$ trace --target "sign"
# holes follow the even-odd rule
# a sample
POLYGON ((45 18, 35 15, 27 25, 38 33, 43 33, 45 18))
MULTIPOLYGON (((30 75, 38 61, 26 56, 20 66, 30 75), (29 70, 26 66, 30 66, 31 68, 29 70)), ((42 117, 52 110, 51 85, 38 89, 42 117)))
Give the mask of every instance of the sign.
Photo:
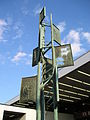
POLYGON ((22 102, 22 103, 31 101, 36 102, 36 84, 37 76, 31 76, 33 77, 22 78, 21 88, 20 97, 20 102, 22 102))
POLYGON ((62 67, 74 65, 73 61, 72 52, 70 44, 66 44, 66 45, 59 46, 55 46, 55 52, 56 62, 58 67, 62 67))
POLYGON ((53 40, 54 40, 58 43, 60 44, 61 43, 60 38, 60 31, 53 23, 53 40))
POLYGON ((39 48, 38 47, 34 49, 33 52, 32 65, 33 66, 37 65, 39 60, 40 56, 39 48))
POLYGON ((44 59, 43 68, 43 78, 46 79, 50 76, 48 75, 52 75, 53 68, 52 67, 52 60, 48 58, 45 57, 44 59))
POLYGON ((44 7, 40 13, 40 19, 39 21, 41 24, 46 15, 46 8, 44 7))

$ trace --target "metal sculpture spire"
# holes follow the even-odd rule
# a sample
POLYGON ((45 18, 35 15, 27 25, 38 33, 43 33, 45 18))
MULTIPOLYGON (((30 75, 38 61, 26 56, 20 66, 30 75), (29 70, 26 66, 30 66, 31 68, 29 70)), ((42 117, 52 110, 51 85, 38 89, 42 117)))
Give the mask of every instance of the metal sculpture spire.
POLYGON ((40 13, 39 20, 39 42, 38 46, 33 52, 33 66, 38 65, 37 76, 38 76, 37 79, 37 95, 36 100, 37 120, 45 120, 45 95, 44 90, 45 86, 48 86, 48 83, 52 81, 52 87, 53 95, 49 98, 52 99, 53 99, 53 104, 54 116, 54 120, 58 120, 58 108, 59 94, 58 77, 58 68, 61 67, 67 66, 69 65, 73 65, 72 55, 71 53, 71 49, 70 45, 66 45, 62 46, 61 44, 60 35, 60 30, 53 24, 52 19, 52 13, 50 16, 50 25, 49 25, 44 22, 43 21, 46 16, 46 8, 44 7, 40 13), (51 29, 51 39, 48 44, 45 44, 45 28, 49 26, 51 29), (52 59, 48 58, 45 57, 45 54, 49 51, 47 50, 52 49, 52 59), (40 84, 40 62, 42 65, 42 81, 40 84), (54 46, 54 42, 56 42, 58 46, 54 46))
MULTIPOLYGON (((36 120, 45 120, 45 105, 48 104, 49 104, 49 106, 52 106, 54 114, 54 120, 58 120, 58 103, 60 98, 59 97, 59 93, 58 76, 58 68, 64 67, 67 66, 73 65, 73 62, 71 49, 70 44, 65 45, 61 45, 60 34, 60 30, 53 24, 52 17, 52 13, 50 16, 50 25, 46 23, 45 22, 44 20, 46 16, 46 8, 44 7, 41 11, 39 17, 39 32, 38 43, 38 47, 36 47, 33 51, 33 56, 32 65, 33 67, 37 65, 37 76, 31 77, 30 80, 32 79, 34 81, 28 82, 28 80, 27 79, 27 83, 23 85, 22 89, 21 90, 21 101, 24 102, 25 100, 29 101, 31 100, 35 102, 36 99, 36 120), (50 27, 51 35, 51 40, 46 44, 45 32, 47 27, 50 27), (51 48, 52 57, 50 58, 49 56, 47 59, 46 54, 51 48), (36 94, 34 98, 33 96, 34 92, 35 94, 35 90, 36 88, 36 94), (47 86, 48 92, 47 90, 47 94, 45 90, 47 86), (40 64, 42 64, 42 71, 40 65, 40 64), (45 101, 46 97, 48 98, 47 101, 45 101), (49 103, 52 99, 52 103, 50 104, 49 103), (35 89, 33 86, 35 85, 35 89), (51 86, 48 85, 50 84, 51 86), (28 85, 28 89, 27 87, 28 85), (51 89, 48 89, 49 88, 51 89)), ((23 82, 24 84, 24 81, 23 82)))

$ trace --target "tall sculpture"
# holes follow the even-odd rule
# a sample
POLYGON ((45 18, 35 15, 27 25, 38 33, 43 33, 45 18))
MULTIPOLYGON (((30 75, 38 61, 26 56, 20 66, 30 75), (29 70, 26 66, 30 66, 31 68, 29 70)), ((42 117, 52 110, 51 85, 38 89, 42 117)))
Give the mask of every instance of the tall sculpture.
POLYGON ((54 116, 54 120, 58 120, 58 110, 59 94, 58 77, 58 68, 64 67, 67 66, 73 65, 73 62, 71 48, 70 44, 65 45, 61 45, 60 34, 60 30, 53 24, 52 19, 52 13, 50 16, 50 25, 44 22, 44 20, 46 16, 46 8, 44 7, 40 13, 39 18, 39 32, 38 43, 38 47, 33 50, 33 57, 32 66, 38 65, 37 72, 36 89, 36 120, 45 120, 45 95, 44 90, 45 86, 48 86, 49 82, 52 82, 52 89, 53 95, 49 98, 52 99, 53 99, 53 106, 54 116), (46 45, 45 40, 45 31, 47 27, 50 27, 51 33, 51 39, 46 45), (52 49, 52 58, 48 58, 44 55, 51 49, 52 49), (41 69, 40 64, 42 64, 42 71, 39 69, 41 69))
POLYGON ((44 7, 40 13, 39 18, 39 29, 38 46, 33 51, 33 56, 32 65, 33 67, 37 65, 38 66, 37 70, 37 74, 38 75, 25 78, 22 78, 21 90, 20 97, 20 102, 24 103, 29 102, 31 101, 36 102, 36 120, 45 120, 45 106, 47 102, 50 105, 48 106, 52 106, 54 115, 54 120, 58 120, 58 104, 60 97, 59 99, 59 94, 58 77, 58 68, 73 65, 73 62, 71 48, 70 44, 61 45, 60 34, 60 30, 53 24, 52 19, 52 13, 50 16, 50 25, 46 23, 45 22, 44 20, 46 16, 46 8, 44 7), (51 35, 51 40, 46 43, 45 32, 47 27, 51 28, 50 29, 51 35), (48 56, 52 55, 50 56, 52 57, 46 57, 49 50, 51 50, 51 52, 48 56), (47 97, 49 98, 47 99, 49 100, 45 101, 47 97), (47 88, 47 92, 45 91, 47 88), (52 103, 49 102, 52 101, 52 103), (49 88, 51 89, 48 89, 49 88))

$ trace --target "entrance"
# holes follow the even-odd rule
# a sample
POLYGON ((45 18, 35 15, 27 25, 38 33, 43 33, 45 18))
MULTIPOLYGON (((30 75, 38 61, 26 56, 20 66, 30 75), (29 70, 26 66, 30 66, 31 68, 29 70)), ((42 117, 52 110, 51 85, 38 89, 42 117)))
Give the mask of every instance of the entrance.
POLYGON ((25 120, 25 114, 23 113, 14 112, 10 111, 4 111, 3 120, 25 120))

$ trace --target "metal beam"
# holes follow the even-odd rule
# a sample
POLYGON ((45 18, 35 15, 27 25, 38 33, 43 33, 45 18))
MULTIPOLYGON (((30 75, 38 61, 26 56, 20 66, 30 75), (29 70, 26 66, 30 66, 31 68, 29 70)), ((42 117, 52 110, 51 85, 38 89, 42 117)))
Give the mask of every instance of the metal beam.
MULTIPOLYGON (((52 78, 55 78, 53 79, 54 87, 53 85, 54 89, 54 98, 53 96, 54 100, 53 98, 54 104, 54 120, 58 120, 58 111, 57 98, 57 89, 58 91, 57 84, 59 83, 56 83, 57 78, 58 80, 57 76, 52 78)), ((50 17, 51 31, 51 37, 52 51, 52 63, 53 67, 54 71, 53 69, 54 73, 54 76, 57 75, 55 68, 56 67, 55 54, 55 49, 53 45, 53 28, 52 19, 52 15, 51 13, 50 17)), ((59 94, 58 93, 58 95, 59 95, 59 94)))

